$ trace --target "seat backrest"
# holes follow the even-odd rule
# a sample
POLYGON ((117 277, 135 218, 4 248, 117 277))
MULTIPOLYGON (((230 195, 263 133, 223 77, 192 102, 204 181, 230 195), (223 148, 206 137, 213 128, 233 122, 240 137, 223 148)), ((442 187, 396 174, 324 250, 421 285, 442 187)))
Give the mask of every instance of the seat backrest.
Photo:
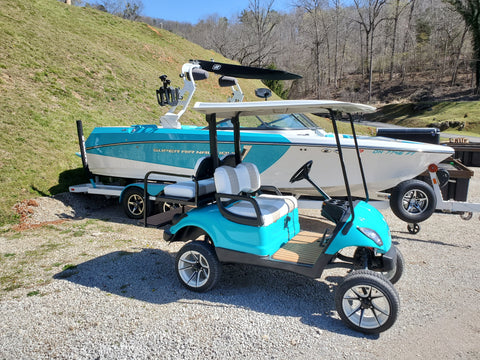
POLYGON ((216 169, 214 176, 216 189, 218 193, 233 194, 238 194, 241 192, 249 193, 254 192, 260 188, 260 176, 257 167, 251 163, 242 163, 234 167, 226 166, 222 166, 216 169))
POLYGON ((261 187, 260 175, 258 169, 255 164, 251 163, 241 163, 237 165, 236 170, 238 175, 242 180, 243 185, 244 183, 244 192, 248 192, 248 193, 257 191, 261 187))
POLYGON ((227 154, 220 159, 220 163, 223 167, 223 165, 234 167, 236 166, 236 163, 235 154, 227 154))
POLYGON ((209 156, 207 157, 202 157, 198 159, 195 165, 194 169, 194 173, 197 180, 201 180, 213 177, 214 172, 213 165, 213 159, 209 156))

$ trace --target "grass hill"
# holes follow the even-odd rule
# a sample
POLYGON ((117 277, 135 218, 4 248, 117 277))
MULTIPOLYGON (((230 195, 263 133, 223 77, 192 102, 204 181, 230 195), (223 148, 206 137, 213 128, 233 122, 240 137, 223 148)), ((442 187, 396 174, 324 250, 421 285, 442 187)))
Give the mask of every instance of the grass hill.
MULTIPOLYGON (((154 90, 160 86, 159 75, 167 74, 174 86, 182 86, 182 80, 178 77, 182 64, 191 59, 213 59, 223 62, 232 62, 213 51, 206 50, 172 33, 120 18, 97 10, 66 5, 56 0, 0 0, 0 225, 16 219, 11 207, 18 201, 38 195, 49 195, 68 190, 68 185, 84 181, 80 158, 74 155, 78 150, 75 120, 82 119, 86 136, 95 126, 110 125, 126 125, 144 123, 158 123, 159 117, 168 110, 157 106, 154 90)), ((386 107, 377 120, 424 127, 425 122, 460 117, 467 122, 465 129, 480 134, 479 102, 474 102, 464 108, 469 103, 427 106, 419 108, 409 104, 386 107)), ((200 84, 193 101, 225 101, 231 89, 218 87, 215 75, 200 84)), ((254 89, 263 85, 258 81, 242 80, 241 85, 248 100, 254 100, 254 89)), ((189 110, 183 118, 183 123, 199 123, 203 117, 189 110)), ((329 121, 320 121, 321 126, 328 127, 329 121)), ((364 129, 364 133, 374 133, 374 129, 364 129)))
MULTIPOLYGON (((47 195, 67 190, 67 186, 83 179, 59 179, 60 173, 80 177, 83 171, 67 171, 81 167, 81 161, 75 154, 78 150, 75 120, 82 119, 86 136, 97 125, 127 125, 141 123, 158 123, 159 117, 168 110, 157 105, 154 90, 160 86, 159 75, 167 74, 175 87, 184 84, 178 76, 182 64, 191 59, 202 59, 231 62, 213 51, 206 50, 167 31, 152 28, 142 23, 128 21, 94 9, 69 6, 54 0, 0 0, 0 199, 0 224, 14 220, 12 206, 18 201, 38 194, 47 195)), ((194 101, 225 101, 231 89, 218 87, 215 75, 199 86, 194 101)), ((248 97, 253 101, 253 89, 262 85, 257 81, 245 80, 240 84, 248 97)), ((189 111, 184 117, 194 123, 203 118, 199 115, 189 111)))

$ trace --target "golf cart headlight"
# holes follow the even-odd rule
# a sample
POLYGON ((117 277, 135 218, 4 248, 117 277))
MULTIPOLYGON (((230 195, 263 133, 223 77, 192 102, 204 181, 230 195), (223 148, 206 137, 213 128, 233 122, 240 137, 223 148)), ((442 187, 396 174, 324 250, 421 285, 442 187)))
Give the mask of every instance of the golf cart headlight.
POLYGON ((373 230, 369 228, 366 228, 358 227, 358 230, 364 234, 366 236, 373 241, 379 246, 383 246, 383 242, 381 238, 376 231, 373 230))

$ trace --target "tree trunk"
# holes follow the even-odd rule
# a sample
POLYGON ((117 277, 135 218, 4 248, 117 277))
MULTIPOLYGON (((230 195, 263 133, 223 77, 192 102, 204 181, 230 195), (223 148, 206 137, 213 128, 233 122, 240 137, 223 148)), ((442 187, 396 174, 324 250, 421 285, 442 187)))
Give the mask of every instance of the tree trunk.
POLYGON ((452 73, 451 86, 454 86, 457 78, 458 69, 460 61, 460 58, 465 39, 466 35, 468 31, 468 27, 466 25, 464 31, 462 34, 461 40, 458 49, 455 61, 454 67, 452 73))

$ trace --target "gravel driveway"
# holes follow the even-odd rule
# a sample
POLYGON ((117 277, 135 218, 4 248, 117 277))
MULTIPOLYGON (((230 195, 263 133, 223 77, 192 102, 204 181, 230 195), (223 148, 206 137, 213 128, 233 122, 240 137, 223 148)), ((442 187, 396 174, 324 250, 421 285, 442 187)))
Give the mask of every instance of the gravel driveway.
MULTIPOLYGON (((174 256, 182 244, 168 244, 162 241, 162 230, 141 227, 125 219, 119 206, 113 200, 65 194, 56 198, 43 198, 26 205, 31 211, 22 232, 6 228, 0 230, 0 359, 227 359, 318 359, 322 358, 375 359, 480 359, 480 224, 477 213, 471 221, 465 221, 454 215, 435 214, 423 224, 419 235, 408 234, 405 225, 388 210, 383 212, 391 228, 394 241, 404 254, 407 272, 396 286, 401 298, 401 310, 397 322, 390 330, 377 336, 366 336, 347 329, 337 316, 334 304, 334 291, 346 270, 332 270, 325 272, 320 280, 312 280, 295 274, 247 266, 224 265, 222 279, 212 291, 202 294, 189 292, 180 285, 174 274, 174 256)), ((480 177, 478 173, 470 182, 469 200, 480 202, 480 177)), ((316 212, 302 212, 306 217, 319 216, 316 212)))

